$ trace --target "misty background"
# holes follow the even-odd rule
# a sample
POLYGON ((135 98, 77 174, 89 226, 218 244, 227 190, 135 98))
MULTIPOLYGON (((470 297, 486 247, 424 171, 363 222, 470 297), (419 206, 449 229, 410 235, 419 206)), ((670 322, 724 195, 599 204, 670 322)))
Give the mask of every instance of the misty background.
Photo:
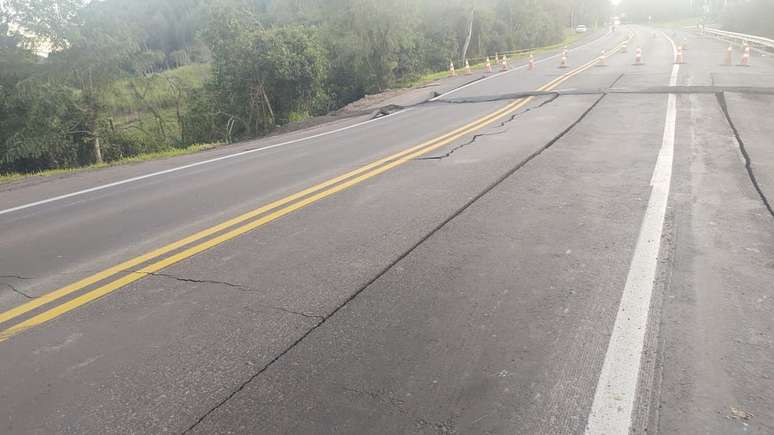
POLYGON ((754 34, 774 36, 774 0, 622 0, 616 5, 607 0, 97 0, 0 0, 0 175, 85 166, 160 153, 171 153, 261 136, 282 125, 331 112, 369 94, 431 80, 455 61, 460 67, 465 58, 477 63, 496 53, 571 43, 581 37, 573 31, 580 23, 598 31, 606 30, 614 15, 626 22, 685 26, 701 22, 754 34))

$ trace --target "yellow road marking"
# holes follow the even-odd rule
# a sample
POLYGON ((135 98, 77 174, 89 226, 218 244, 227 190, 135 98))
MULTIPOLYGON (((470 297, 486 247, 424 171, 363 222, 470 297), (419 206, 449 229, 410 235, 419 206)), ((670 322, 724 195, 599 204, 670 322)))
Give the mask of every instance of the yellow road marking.
POLYGON ((474 127, 486 118, 497 115, 501 112, 508 109, 505 107, 491 114, 444 135, 379 160, 342 175, 281 199, 209 228, 150 252, 134 258, 47 294, 0 314, 0 324, 5 322, 105 279, 195 242, 282 206, 379 166, 385 163, 444 139, 451 135, 474 127))
MULTIPOLYGON (((112 276, 212 235, 317 192, 313 195, 244 225, 140 269, 26 320, 0 332, 0 343, 25 330, 53 319, 149 275, 239 236, 309 205, 403 164, 413 159, 450 143, 520 109, 535 97, 528 97, 516 101, 492 113, 444 135, 379 160, 355 170, 269 204, 168 245, 115 266, 0 314, 0 323, 5 322, 112 276), (322 190, 334 185, 331 189, 322 190)), ((596 59, 540 87, 539 91, 550 91, 570 78, 588 69, 596 63, 596 59)), ((622 43, 611 52, 620 51, 622 43)))

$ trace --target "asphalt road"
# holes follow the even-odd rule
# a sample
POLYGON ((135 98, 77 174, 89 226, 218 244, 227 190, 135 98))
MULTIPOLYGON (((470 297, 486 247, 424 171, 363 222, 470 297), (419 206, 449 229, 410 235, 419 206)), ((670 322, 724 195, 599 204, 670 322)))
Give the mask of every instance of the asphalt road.
POLYGON ((689 33, 626 26, 614 33, 592 35, 569 51, 569 68, 560 70, 557 52, 540 55, 534 71, 518 63, 507 73, 458 77, 395 99, 404 109, 382 118, 360 117, 190 156, 0 186, 0 433, 15 434, 58 433, 548 433, 774 433, 774 128, 768 120, 774 103, 774 59, 754 54, 751 67, 722 66, 726 44, 689 33), (674 66, 675 46, 686 44, 686 64, 674 66), (642 48, 645 65, 633 65, 636 47, 642 48), (606 66, 594 65, 602 50, 608 54, 606 66), (513 94, 544 91, 528 99, 513 94))

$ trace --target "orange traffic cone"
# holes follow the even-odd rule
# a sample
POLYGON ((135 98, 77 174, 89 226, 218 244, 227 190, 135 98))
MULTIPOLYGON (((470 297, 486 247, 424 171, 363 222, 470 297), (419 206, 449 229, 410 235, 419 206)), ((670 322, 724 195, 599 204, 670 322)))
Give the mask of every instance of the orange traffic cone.
POLYGON ((748 46, 746 46, 739 66, 743 66, 748 67, 750 66, 751 48, 748 46))
POLYGON ((559 68, 564 69, 568 68, 568 62, 567 55, 565 54, 563 54, 561 58, 561 62, 560 63, 559 68))
POLYGON ((500 63, 500 60, 499 55, 497 52, 495 55, 495 59, 494 61, 496 65, 500 63))
POLYGON ((607 66, 607 58, 606 51, 602 49, 600 57, 598 59, 597 66, 598 66, 602 67, 607 66))
POLYGON ((468 61, 466 58, 465 63, 465 70, 464 74, 467 75, 472 75, 472 71, 468 61))
POLYGON ((456 73, 454 65, 452 60, 452 62, 450 62, 449 75, 451 77, 456 77, 456 73))
POLYGON ((486 70, 488 73, 492 73, 493 72, 492 67, 492 65, 489 57, 487 55, 486 60, 486 70))
POLYGON ((507 56, 504 54, 502 58, 502 64, 501 62, 502 67, 502 71, 506 71, 509 69, 509 65, 507 56))
POLYGON ((528 66, 528 70, 534 70, 535 66, 534 54, 530 54, 529 57, 528 66))
POLYGON ((731 66, 732 64, 733 50, 733 48, 730 44, 728 48, 726 51, 724 62, 725 67, 726 66, 731 66))
POLYGON ((685 63, 685 59, 683 50, 682 46, 678 46, 677 49, 677 54, 675 58, 675 64, 683 64, 685 63))
POLYGON ((635 65, 639 66, 644 64, 643 61, 642 54, 642 50, 641 48, 637 48, 635 54, 635 61, 634 65, 635 65))

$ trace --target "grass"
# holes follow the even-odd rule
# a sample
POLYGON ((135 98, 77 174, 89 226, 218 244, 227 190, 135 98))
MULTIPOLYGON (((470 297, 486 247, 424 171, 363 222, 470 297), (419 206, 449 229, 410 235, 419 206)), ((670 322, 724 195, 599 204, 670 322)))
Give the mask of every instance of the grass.
POLYGON ((211 66, 207 64, 192 64, 163 72, 148 77, 117 80, 106 94, 104 102, 109 110, 116 116, 131 114, 144 111, 151 105, 155 107, 171 107, 175 105, 176 101, 175 91, 170 82, 174 82, 184 89, 194 89, 202 87, 211 74, 211 66), (132 88, 134 85, 144 98, 139 102, 132 88))
POLYGON ((220 144, 199 144, 184 148, 177 148, 156 152, 143 154, 136 156, 105 163, 73 168, 54 169, 25 174, 19 173, 0 174, 0 184, 5 184, 25 179, 31 177, 51 177, 66 174, 70 174, 123 165, 152 160, 162 159, 191 154, 215 148, 220 144))

